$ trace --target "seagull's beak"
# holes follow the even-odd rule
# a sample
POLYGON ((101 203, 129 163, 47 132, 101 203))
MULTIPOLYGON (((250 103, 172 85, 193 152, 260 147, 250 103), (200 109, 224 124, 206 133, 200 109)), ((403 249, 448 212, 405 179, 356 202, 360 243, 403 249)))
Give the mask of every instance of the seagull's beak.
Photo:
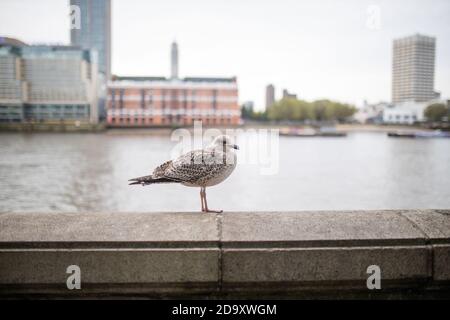
POLYGON ((238 150, 239 150, 239 146, 235 144, 231 146, 233 147, 231 148, 238 150))

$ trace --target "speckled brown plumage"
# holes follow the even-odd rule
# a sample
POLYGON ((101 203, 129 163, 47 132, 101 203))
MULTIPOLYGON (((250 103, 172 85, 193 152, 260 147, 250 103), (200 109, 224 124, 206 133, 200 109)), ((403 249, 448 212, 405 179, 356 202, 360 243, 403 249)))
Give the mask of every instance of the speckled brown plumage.
POLYGON ((202 211, 211 211, 207 209, 205 188, 219 183, 226 179, 232 172, 236 166, 237 157, 233 150, 239 148, 235 145, 231 144, 229 138, 225 136, 218 136, 208 148, 199 150, 190 151, 182 155, 175 160, 167 161, 156 168, 151 175, 130 179, 132 185, 137 184, 147 185, 157 183, 180 183, 186 186, 201 187, 201 198, 204 197, 204 204, 202 201, 202 211))

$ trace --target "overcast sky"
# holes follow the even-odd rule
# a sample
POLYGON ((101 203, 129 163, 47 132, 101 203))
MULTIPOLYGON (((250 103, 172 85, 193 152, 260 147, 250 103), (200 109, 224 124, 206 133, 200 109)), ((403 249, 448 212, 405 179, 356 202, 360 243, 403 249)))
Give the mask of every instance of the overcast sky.
MULTIPOLYGON (((309 100, 324 98, 359 104, 366 98, 369 102, 391 101, 391 75, 392 39, 416 33, 431 35, 437 38, 436 74, 435 89, 441 92, 443 97, 450 97, 450 0, 371 0, 318 0, 313 1, 283 0, 112 0, 112 72, 119 75, 169 75, 169 56, 170 44, 175 38, 179 44, 180 64, 180 76, 238 76, 241 102, 253 99, 257 107, 263 107, 265 86, 269 83, 275 84, 277 97, 281 96, 282 89, 286 88, 300 97, 309 100)), ((69 0, 0 0, 0 35, 15 37, 29 43, 69 43, 69 0)))

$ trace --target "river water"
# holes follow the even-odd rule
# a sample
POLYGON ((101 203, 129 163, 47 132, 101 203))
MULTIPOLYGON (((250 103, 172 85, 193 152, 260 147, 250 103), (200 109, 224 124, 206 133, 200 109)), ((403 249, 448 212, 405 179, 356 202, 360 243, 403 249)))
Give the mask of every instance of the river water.
MULTIPOLYGON (((450 139, 412 139, 390 138, 384 133, 350 133, 347 137, 305 138, 280 137, 277 145, 273 152, 274 170, 264 173, 262 163, 239 162, 247 154, 245 148, 253 144, 255 133, 241 133, 236 140, 243 143, 238 153, 238 166, 232 175, 222 184, 207 189, 209 208, 227 211, 276 210, 309 210, 450 208, 450 139)), ((0 133, 0 211, 47 211, 62 212, 95 211, 196 211, 200 209, 199 189, 176 185, 128 186, 127 179, 148 174, 153 168, 169 158, 176 142, 172 141, 169 135, 123 134, 117 132, 96 134, 10 133, 0 133)))

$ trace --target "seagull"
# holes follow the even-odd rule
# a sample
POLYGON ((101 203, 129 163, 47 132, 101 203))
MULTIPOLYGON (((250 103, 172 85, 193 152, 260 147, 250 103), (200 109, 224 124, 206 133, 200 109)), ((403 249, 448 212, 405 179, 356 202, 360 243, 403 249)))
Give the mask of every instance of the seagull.
POLYGON ((203 149, 195 150, 186 153, 174 160, 167 161, 156 168, 151 175, 134 178, 128 181, 133 181, 128 185, 141 185, 143 186, 151 184, 168 183, 179 183, 185 186, 194 187, 200 187, 201 212, 213 212, 220 213, 223 211, 209 210, 206 198, 206 187, 214 186, 222 182, 232 173, 236 166, 237 157, 233 149, 240 150, 236 144, 232 144, 229 136, 223 135, 218 135, 209 146, 203 149))

